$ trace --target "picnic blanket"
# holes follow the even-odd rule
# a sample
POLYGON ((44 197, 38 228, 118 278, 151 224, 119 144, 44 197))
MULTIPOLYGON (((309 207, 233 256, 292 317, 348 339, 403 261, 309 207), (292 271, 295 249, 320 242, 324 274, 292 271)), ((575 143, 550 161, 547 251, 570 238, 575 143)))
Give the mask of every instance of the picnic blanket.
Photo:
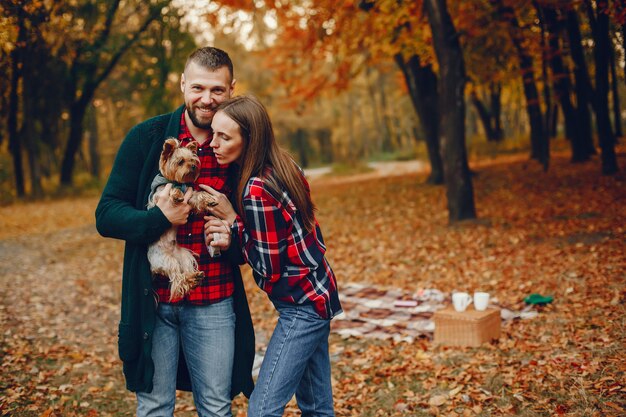
MULTIPOLYGON (((420 337, 432 339, 435 327, 432 317, 435 311, 444 308, 450 304, 450 295, 435 289, 421 289, 414 293, 397 289, 387 289, 352 283, 348 283, 341 286, 340 297, 344 312, 333 320, 331 326, 333 332, 345 337, 361 337, 411 342, 420 337)), ((495 299, 491 304, 500 308, 502 320, 506 321, 518 318, 527 319, 534 318, 538 314, 529 305, 522 310, 517 311, 501 306, 495 299)))

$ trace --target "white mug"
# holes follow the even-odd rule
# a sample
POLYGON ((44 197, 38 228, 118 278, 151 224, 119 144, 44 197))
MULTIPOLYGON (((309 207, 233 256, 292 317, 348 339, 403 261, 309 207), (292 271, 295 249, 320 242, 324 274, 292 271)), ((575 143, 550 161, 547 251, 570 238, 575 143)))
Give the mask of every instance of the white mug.
POLYGON ((483 292, 475 292, 474 295, 474 308, 478 311, 482 311, 486 310, 488 305, 490 296, 489 293, 483 292))
POLYGON ((452 299, 454 308, 457 312, 461 312, 465 311, 468 306, 472 303, 472 297, 468 293, 462 292, 457 292, 452 294, 452 299))

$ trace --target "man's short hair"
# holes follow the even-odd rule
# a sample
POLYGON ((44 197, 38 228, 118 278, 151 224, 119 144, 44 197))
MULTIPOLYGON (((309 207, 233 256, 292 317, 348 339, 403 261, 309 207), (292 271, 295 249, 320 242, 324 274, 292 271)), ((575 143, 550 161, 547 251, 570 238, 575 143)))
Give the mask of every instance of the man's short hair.
POLYGON ((220 49, 212 47, 204 47, 196 50, 190 54, 185 65, 185 70, 192 61, 206 69, 213 71, 217 70, 222 67, 227 67, 229 71, 232 80, 234 76, 233 64, 228 54, 224 51, 220 49))

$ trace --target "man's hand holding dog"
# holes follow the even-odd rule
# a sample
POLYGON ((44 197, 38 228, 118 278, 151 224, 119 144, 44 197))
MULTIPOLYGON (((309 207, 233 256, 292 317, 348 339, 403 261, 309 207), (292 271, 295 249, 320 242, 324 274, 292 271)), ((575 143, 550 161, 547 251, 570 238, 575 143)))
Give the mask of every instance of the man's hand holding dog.
POLYGON ((206 222, 204 227, 205 243, 210 246, 218 248, 222 251, 224 251, 228 249, 231 243, 231 239, 230 230, 227 222, 214 216, 205 216, 204 218, 206 222), (219 239, 215 239, 217 232, 219 239))
POLYGON ((187 189, 182 202, 178 203, 174 202, 170 195, 172 184, 168 182, 162 190, 155 195, 156 206, 160 208, 163 213, 173 226, 179 226, 187 223, 189 213, 191 212, 191 207, 188 203, 189 199, 192 195, 192 191, 191 187, 187 189))

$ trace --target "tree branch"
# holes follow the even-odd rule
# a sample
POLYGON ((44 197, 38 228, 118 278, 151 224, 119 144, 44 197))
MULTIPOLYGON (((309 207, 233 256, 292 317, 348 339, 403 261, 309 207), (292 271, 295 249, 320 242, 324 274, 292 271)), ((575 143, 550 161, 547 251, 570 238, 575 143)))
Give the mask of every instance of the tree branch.
POLYGON ((109 63, 102 72, 96 79, 94 82, 97 87, 110 73, 126 51, 131 47, 148 27, 161 13, 163 7, 170 3, 170 0, 166 0, 162 5, 154 6, 145 21, 141 26, 114 55, 111 59, 109 63))

